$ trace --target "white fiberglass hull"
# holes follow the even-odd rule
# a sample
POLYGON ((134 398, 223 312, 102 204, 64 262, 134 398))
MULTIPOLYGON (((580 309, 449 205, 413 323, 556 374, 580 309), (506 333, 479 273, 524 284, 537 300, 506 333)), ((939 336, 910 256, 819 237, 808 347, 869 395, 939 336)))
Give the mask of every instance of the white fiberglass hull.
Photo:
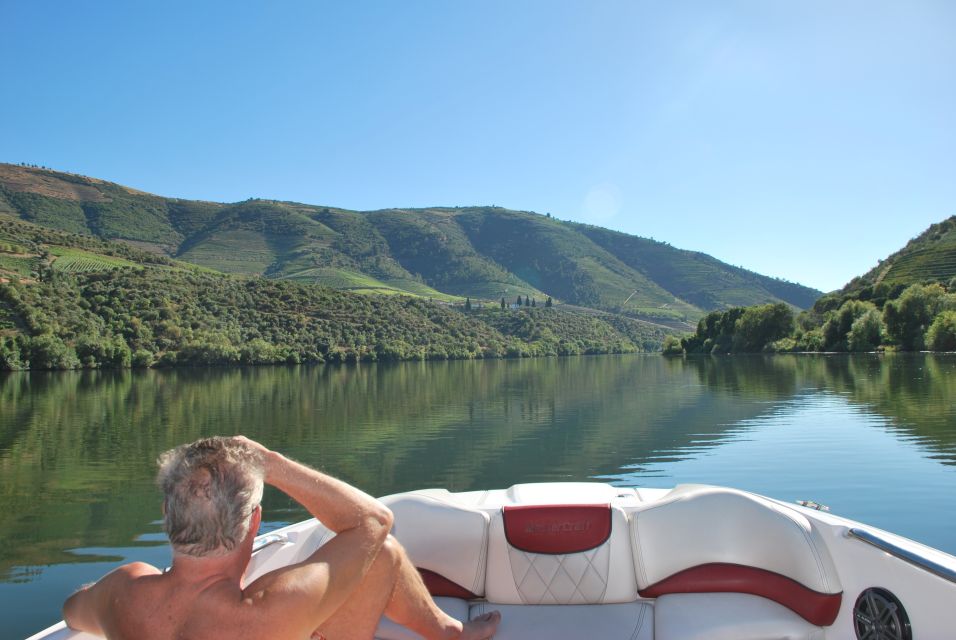
MULTIPOLYGON (((382 498, 395 514, 395 534, 423 574, 441 606, 457 617, 475 616, 492 608, 504 613, 497 639, 589 638, 746 640, 775 638, 941 640, 956 638, 956 557, 878 529, 824 512, 719 487, 683 486, 673 489, 628 489, 597 483, 546 483, 517 485, 509 489, 460 493, 432 489, 382 498)), ((302 560, 334 535, 313 519, 261 536, 248 573, 249 579, 280 566, 302 560)), ((84 640, 93 636, 71 631, 61 623, 35 635, 28 640, 84 640)), ((384 619, 377 637, 388 640, 417 637, 384 619)))

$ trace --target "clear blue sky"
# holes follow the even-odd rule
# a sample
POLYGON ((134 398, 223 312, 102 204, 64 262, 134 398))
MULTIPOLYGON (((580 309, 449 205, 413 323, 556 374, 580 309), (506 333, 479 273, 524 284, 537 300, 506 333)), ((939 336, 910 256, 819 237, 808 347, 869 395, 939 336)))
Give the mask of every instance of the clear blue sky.
POLYGON ((264 197, 362 209, 409 206, 493 204, 597 224, 703 252, 759 272, 831 291, 867 270, 931 224, 956 213, 956 3, 951 0, 644 2, 636 0, 296 2, 0 0, 0 161, 29 162, 99 177, 163 195, 222 201, 264 197))

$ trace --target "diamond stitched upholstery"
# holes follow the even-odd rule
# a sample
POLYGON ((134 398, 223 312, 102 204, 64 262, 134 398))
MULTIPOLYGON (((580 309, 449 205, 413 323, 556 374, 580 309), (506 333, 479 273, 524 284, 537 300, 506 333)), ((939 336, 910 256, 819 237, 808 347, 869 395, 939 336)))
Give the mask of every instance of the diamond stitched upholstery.
POLYGON ((562 555, 545 555, 526 552, 509 546, 509 558, 516 586, 523 602, 527 604, 592 604, 602 602, 607 588, 607 578, 609 570, 610 545, 606 543, 599 547, 584 552, 562 555))
POLYGON ((631 602, 638 598, 629 538, 627 517, 622 509, 611 506, 611 535, 603 545, 578 553, 550 555, 523 551, 511 546, 505 536, 503 518, 500 512, 493 515, 489 536, 489 553, 485 591, 488 602, 506 604, 586 604, 631 602))

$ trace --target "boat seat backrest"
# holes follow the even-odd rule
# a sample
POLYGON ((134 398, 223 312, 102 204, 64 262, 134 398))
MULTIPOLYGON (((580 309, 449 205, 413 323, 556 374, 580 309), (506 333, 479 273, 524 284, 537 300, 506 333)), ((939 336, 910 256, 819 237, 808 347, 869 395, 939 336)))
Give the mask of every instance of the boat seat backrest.
POLYGON ((435 491, 426 491, 399 494, 382 498, 382 502, 394 513, 393 535, 405 549, 409 557, 422 574, 426 584, 433 596, 448 596, 468 599, 484 595, 488 539, 489 517, 487 513, 455 502, 453 494, 435 491))
POLYGON ((489 552, 485 594, 489 602, 504 604, 586 604, 631 602, 637 598, 637 592, 627 526, 627 517, 622 509, 606 504, 505 506, 491 517, 489 552))
POLYGON ((727 592, 749 593, 774 600, 819 626, 831 625, 839 609, 842 589, 834 564, 819 533, 801 513, 764 499, 733 490, 713 487, 677 488, 659 503, 632 513, 631 540, 634 552, 634 567, 641 596, 654 597, 677 593, 727 592))

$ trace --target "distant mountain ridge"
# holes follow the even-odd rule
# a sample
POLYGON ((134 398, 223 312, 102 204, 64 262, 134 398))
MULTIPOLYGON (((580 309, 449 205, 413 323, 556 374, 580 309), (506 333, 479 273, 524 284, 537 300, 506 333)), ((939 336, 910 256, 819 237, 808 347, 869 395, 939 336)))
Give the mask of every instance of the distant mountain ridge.
POLYGON ((624 313, 645 319, 681 324, 693 322, 709 310, 781 301, 801 309, 809 307, 822 293, 808 287, 764 276, 720 261, 705 254, 677 249, 667 244, 606 229, 498 207, 395 209, 365 212, 273 200, 251 200, 231 204, 165 198, 98 179, 19 165, 0 164, 0 214, 70 232, 124 241, 137 247, 223 272, 316 283, 357 292, 402 293, 448 300, 465 298, 514 301, 521 295, 624 313))

